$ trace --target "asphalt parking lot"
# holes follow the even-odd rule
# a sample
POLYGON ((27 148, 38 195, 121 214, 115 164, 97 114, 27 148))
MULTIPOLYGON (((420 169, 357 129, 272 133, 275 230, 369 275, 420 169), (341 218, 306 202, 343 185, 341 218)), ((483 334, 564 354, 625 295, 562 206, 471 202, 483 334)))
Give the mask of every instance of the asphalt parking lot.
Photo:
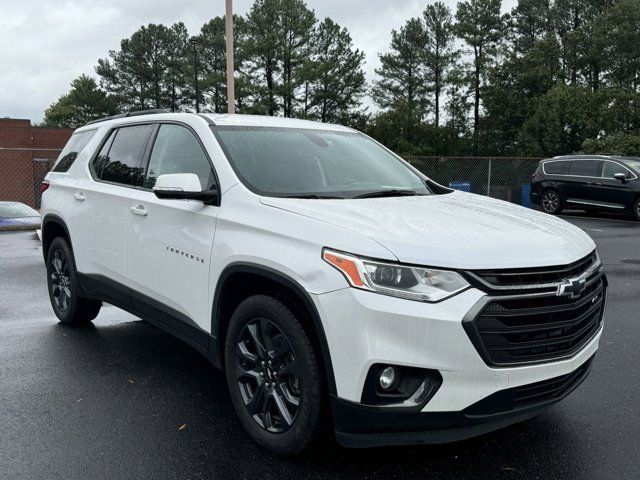
POLYGON ((44 265, 36 236, 29 232, 0 233, 0 478, 96 478, 407 478, 504 478, 533 479, 640 478, 640 419, 640 223, 608 218, 566 217, 594 237, 608 274, 610 284, 605 330, 591 374, 584 384, 564 401, 536 419, 479 438, 445 446, 351 450, 329 445, 296 459, 277 458, 253 444, 236 419, 226 391, 224 377, 193 350, 164 333, 111 306, 104 306, 93 328, 69 329, 58 324, 49 305, 45 282, 44 265))

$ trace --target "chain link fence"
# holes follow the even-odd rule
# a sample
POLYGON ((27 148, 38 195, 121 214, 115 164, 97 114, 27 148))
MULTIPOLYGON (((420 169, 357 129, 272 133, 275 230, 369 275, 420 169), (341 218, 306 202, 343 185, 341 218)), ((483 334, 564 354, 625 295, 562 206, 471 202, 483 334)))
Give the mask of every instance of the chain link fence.
POLYGON ((58 149, 45 149, 35 152, 31 149, 3 148, 0 151, 0 201, 13 201, 23 203, 37 209, 40 209, 40 197, 39 186, 46 175, 51 169, 59 153, 58 149))
POLYGON ((413 156, 405 158, 410 164, 435 181, 446 186, 519 204, 529 207, 530 180, 541 158, 533 157, 440 157, 413 156))

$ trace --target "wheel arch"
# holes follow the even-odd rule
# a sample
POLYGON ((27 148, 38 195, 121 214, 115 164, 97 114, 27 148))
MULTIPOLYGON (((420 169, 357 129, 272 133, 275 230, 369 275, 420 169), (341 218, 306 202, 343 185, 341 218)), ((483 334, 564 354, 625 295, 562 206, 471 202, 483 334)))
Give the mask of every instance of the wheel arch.
POLYGON ((64 237, 73 252, 73 247, 68 229, 63 219, 57 215, 53 214, 46 214, 42 221, 42 248, 43 256, 46 261, 49 248, 54 239, 59 236, 64 237))
POLYGON ((330 394, 336 394, 335 379, 329 349, 321 319, 313 301, 305 289, 295 280, 286 275, 271 268, 260 265, 248 263, 233 263, 226 267, 219 277, 215 291, 212 310, 211 334, 217 344, 214 363, 222 367, 224 358, 224 346, 227 328, 231 315, 240 302, 252 295, 259 294, 268 294, 281 301, 291 308, 298 317, 302 319, 303 326, 309 331, 311 339, 321 356, 321 366, 326 385, 330 394))

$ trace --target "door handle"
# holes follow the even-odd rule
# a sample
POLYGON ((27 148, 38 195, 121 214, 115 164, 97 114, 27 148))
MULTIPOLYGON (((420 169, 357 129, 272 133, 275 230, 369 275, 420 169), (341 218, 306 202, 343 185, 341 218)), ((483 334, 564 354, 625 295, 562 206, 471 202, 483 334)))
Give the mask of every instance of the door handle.
POLYGON ((596 182, 595 185, 597 186, 601 186, 604 184, 600 182, 596 182))
POLYGON ((78 192, 73 195, 76 200, 80 201, 84 201, 86 197, 84 195, 82 192, 78 192))
POLYGON ((148 214, 147 210, 141 205, 139 205, 135 207, 130 207, 130 210, 132 214, 140 216, 147 216, 148 214))
POLYGON ((593 185, 593 182, 585 182, 585 185, 593 185))

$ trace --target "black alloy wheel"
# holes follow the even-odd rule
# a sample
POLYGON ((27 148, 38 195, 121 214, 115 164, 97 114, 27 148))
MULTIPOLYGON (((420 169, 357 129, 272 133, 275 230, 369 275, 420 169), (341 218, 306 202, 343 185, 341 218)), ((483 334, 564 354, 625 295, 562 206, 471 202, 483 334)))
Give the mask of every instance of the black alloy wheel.
POLYGON ((71 301, 71 282, 69 272, 69 262, 65 252, 61 249, 56 249, 53 253, 51 264, 52 270, 50 274, 51 288, 51 292, 53 300, 57 308, 61 312, 66 312, 69 310, 71 301))
POLYGON ((300 406, 300 380, 298 376, 298 363, 290 342, 285 334, 269 320, 261 318, 250 322, 243 329, 236 347, 236 376, 239 389, 246 407, 254 420, 264 429, 273 433, 281 433, 289 429, 295 420, 300 406))
POLYGON ((265 448, 280 455, 295 455, 305 450, 327 430, 329 422, 324 421, 327 401, 319 356, 312 340, 313 331, 303 318, 304 313, 294 309, 270 295, 256 294, 242 301, 232 314, 225 336, 224 364, 230 396, 241 423, 253 440, 265 448))
POLYGON ((100 300, 81 297, 81 289, 79 285, 73 253, 66 239, 57 236, 52 242, 47 253, 46 267, 47 273, 47 282, 50 300, 55 314, 62 324, 69 325, 86 325, 98 315, 102 304, 100 300))

